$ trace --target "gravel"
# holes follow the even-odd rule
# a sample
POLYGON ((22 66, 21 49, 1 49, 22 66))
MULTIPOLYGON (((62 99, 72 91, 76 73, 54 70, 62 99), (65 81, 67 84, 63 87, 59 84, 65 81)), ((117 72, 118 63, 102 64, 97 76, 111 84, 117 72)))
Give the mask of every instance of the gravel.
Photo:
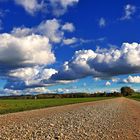
POLYGON ((140 140, 140 102, 128 99, 121 97, 123 98, 118 98, 88 103, 83 103, 58 107, 55 107, 44 109, 9 114, 0 116, 0 140, 140 140))

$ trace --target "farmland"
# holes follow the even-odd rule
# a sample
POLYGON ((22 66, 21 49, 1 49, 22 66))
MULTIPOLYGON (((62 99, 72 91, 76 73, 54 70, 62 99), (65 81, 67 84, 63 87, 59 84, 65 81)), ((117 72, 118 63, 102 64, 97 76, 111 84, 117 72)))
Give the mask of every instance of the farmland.
POLYGON ((129 98, 139 101, 140 101, 140 93, 136 93, 132 94, 129 98))
POLYGON ((64 98, 60 99, 62 98, 54 99, 56 98, 52 99, 23 99, 0 99, 0 114, 4 114, 9 113, 22 111, 29 110, 44 108, 48 107, 59 106, 70 104, 80 103, 85 102, 89 102, 101 100, 113 98, 111 97, 92 97, 90 98, 64 98))

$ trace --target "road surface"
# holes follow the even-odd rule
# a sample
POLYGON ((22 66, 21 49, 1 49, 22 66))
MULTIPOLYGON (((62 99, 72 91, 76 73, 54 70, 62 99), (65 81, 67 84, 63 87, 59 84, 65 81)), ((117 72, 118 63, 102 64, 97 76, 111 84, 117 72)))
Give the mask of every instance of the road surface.
POLYGON ((83 103, 58 107, 51 107, 51 108, 28 111, 18 113, 14 113, 0 116, 0 140, 140 140, 140 102, 121 97, 121 98, 110 99, 88 103, 83 103))

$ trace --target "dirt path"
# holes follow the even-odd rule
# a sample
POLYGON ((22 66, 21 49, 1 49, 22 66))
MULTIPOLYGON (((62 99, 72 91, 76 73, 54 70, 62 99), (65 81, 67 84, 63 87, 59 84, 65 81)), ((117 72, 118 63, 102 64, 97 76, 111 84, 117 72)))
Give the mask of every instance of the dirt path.
POLYGON ((77 104, 58 107, 54 107, 50 108, 24 112, 16 113, 5 115, 0 115, 0 140, 60 140, 118 140, 140 140, 140 102, 124 98, 117 98, 113 99, 106 100, 89 103, 83 103, 77 104))

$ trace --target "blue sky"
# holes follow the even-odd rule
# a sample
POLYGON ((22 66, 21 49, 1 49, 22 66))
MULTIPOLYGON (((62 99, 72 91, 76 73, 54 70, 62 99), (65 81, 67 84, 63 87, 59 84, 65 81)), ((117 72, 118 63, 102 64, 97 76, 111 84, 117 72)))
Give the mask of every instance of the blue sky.
POLYGON ((108 0, 105 4, 103 0, 37 0, 0 0, 0 79, 0 85, 1 95, 17 94, 38 93, 55 92, 59 93, 78 92, 84 92, 113 91, 118 91, 123 86, 130 86, 137 90, 140 90, 139 86, 140 84, 140 53, 139 34, 140 30, 139 26, 140 22, 140 2, 137 0, 118 0, 115 4, 113 0, 108 0))

